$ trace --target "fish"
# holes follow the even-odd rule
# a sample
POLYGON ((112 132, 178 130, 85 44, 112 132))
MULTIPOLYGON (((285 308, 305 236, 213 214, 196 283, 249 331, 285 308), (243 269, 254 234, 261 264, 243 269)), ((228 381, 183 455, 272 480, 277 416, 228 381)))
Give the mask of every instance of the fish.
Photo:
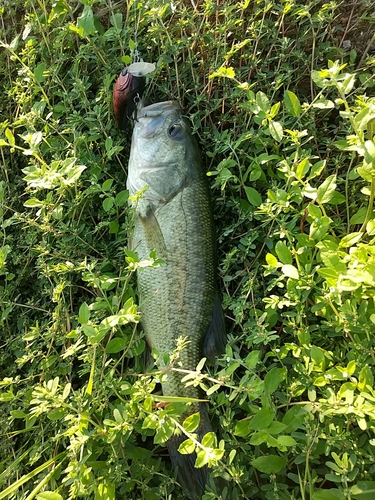
MULTIPOLYGON (((226 339, 224 318, 218 291, 216 263, 216 242, 209 188, 198 146, 180 106, 177 101, 165 101, 142 107, 138 111, 137 120, 134 124, 128 170, 127 187, 132 198, 143 189, 143 195, 135 202, 134 229, 131 246, 140 259, 148 259, 152 250, 165 263, 160 266, 137 269, 137 283, 140 302, 141 322, 148 345, 159 352, 158 369, 167 370, 162 379, 163 396, 175 396, 199 399, 201 395, 200 389, 192 385, 187 388, 181 380, 184 375, 165 366, 162 354, 175 352, 178 338, 188 338, 187 346, 179 353, 179 366, 186 370, 195 370, 202 356, 212 359, 225 350, 226 339)), ((174 435, 166 442, 172 465, 178 469, 178 479, 188 498, 196 498, 201 495, 209 478, 209 467, 195 468, 195 454, 183 455, 178 452, 179 445, 186 439, 185 435, 174 435)), ((181 420, 193 413, 200 412, 200 423, 196 432, 199 440, 212 429, 205 403, 193 402, 181 420)))

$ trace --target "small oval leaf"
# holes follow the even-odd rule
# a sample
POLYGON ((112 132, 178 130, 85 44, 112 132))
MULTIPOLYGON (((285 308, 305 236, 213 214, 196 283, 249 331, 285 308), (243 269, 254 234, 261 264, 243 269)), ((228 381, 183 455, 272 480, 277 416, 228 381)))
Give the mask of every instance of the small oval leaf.
POLYGON ((114 338, 107 344, 106 348, 106 352, 109 353, 117 353, 121 351, 125 348, 126 343, 126 339, 117 337, 115 338, 114 338))
POLYGON ((287 265, 282 266, 282 271, 284 275, 290 278, 295 279, 299 279, 299 273, 296 267, 292 265, 287 264, 287 265))
POLYGON ((261 472, 270 474, 271 473, 276 473, 280 471, 284 468, 286 463, 286 459, 277 455, 269 455, 265 456, 259 457, 252 461, 251 463, 253 467, 261 472))

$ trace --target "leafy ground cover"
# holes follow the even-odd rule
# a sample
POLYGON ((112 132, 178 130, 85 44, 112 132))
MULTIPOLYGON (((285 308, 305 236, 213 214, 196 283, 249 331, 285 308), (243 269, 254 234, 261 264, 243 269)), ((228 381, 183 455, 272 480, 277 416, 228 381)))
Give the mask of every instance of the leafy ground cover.
POLYGON ((151 100, 178 99, 191 119, 210 178, 218 238, 220 282, 228 329, 228 348, 215 367, 199 365, 189 378, 205 389, 217 438, 193 442, 194 421, 184 422, 187 452, 197 447, 200 465, 210 463, 214 475, 226 478, 228 487, 218 492, 209 484, 203 499, 371 500, 375 493, 375 390, 374 386, 375 270, 375 111, 374 50, 375 14, 372 1, 334 2, 287 0, 165 2, 55 1, 14 1, 1 5, 1 59, 0 302, 0 499, 183 499, 163 444, 179 424, 184 403, 165 404, 156 390, 159 374, 145 355, 146 345, 140 328, 134 272, 139 265, 158 265, 154 258, 142 263, 127 248, 127 235, 133 224, 125 184, 131 130, 123 136, 116 129, 111 107, 112 86, 119 70, 139 53, 146 60, 158 63, 146 89, 151 100))

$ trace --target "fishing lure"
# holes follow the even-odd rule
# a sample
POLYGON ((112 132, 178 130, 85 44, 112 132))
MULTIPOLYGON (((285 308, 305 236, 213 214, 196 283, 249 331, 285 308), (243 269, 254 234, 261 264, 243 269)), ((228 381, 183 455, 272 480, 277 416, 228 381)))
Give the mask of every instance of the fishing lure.
POLYGON ((117 126, 123 131, 125 130, 128 123, 131 119, 136 119, 137 108, 143 94, 145 86, 144 76, 155 70, 155 64, 143 62, 136 62, 125 68, 124 67, 115 83, 113 91, 113 108, 117 126))

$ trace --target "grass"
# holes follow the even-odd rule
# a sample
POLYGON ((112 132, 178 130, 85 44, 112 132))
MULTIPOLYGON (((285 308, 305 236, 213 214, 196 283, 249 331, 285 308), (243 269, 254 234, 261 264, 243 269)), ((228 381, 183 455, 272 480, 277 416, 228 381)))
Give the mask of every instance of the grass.
MULTIPOLYGON (((371 2, 274 1, 150 3, 74 2, 14 2, 0 8, 2 32, 0 57, 3 69, 1 92, 0 267, 0 387, 0 498, 23 500, 89 498, 94 500, 184 498, 165 450, 165 440, 178 424, 185 405, 177 401, 164 408, 154 391, 158 374, 150 361, 145 367, 146 344, 139 327, 135 275, 137 256, 127 251, 127 236, 132 224, 125 186, 131 129, 123 136, 116 129, 111 107, 112 86, 119 71, 138 53, 146 60, 158 64, 146 87, 150 101, 178 99, 191 120, 209 175, 217 231, 220 283, 228 330, 228 350, 216 364, 194 374, 208 394, 210 414, 217 436, 202 443, 202 461, 210 460, 213 475, 227 479, 228 488, 218 492, 210 484, 202 499, 233 499, 370 500, 375 489, 374 418, 375 230, 374 203, 375 183, 374 121, 375 117, 373 38, 375 19, 371 2)), ((184 422, 185 431, 191 434, 191 422, 184 422)))

